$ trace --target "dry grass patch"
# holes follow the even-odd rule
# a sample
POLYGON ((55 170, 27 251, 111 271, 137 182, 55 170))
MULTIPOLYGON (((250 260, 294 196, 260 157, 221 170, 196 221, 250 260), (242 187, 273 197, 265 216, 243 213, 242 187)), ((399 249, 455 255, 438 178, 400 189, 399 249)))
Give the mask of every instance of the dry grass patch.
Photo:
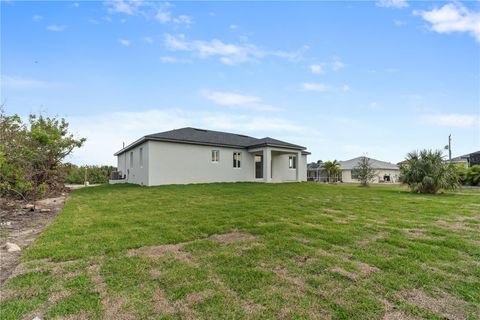
POLYGON ((209 239, 222 244, 228 244, 238 242, 240 241, 253 240, 257 237, 251 234, 235 231, 232 232, 223 234, 219 234, 211 235, 211 236, 207 238, 209 239))
POLYGON ((143 256, 148 258, 157 259, 165 256, 169 254, 179 260, 192 262, 196 259, 193 256, 187 252, 181 250, 181 249, 185 243, 181 243, 179 244, 171 244, 155 246, 149 246, 143 247, 136 249, 132 249, 127 252, 127 257, 139 256, 143 256))
POLYGON ((397 293, 398 296, 406 301, 423 309, 444 317, 445 319, 458 320, 466 319, 467 315, 467 303, 455 296, 444 292, 437 292, 435 297, 432 296, 419 289, 408 289, 397 293))

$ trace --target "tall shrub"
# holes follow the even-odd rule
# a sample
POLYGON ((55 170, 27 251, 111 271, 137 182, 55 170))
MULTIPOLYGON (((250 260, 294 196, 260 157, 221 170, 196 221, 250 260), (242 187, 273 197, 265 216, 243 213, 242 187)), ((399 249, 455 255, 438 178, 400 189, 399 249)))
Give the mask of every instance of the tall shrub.
POLYGON ((405 162, 401 165, 400 170, 401 173, 400 178, 403 183, 408 185, 413 192, 434 194, 443 189, 447 190, 459 187, 459 176, 455 166, 444 161, 441 150, 423 150, 408 153, 405 162))
POLYGON ((61 161, 76 148, 80 147, 86 142, 84 138, 76 139, 68 130, 68 124, 65 119, 29 115, 28 123, 24 123, 18 115, 7 115, 0 109, 0 195, 18 195, 25 199, 30 198, 35 198, 44 194, 50 190, 60 189, 63 185, 61 161))

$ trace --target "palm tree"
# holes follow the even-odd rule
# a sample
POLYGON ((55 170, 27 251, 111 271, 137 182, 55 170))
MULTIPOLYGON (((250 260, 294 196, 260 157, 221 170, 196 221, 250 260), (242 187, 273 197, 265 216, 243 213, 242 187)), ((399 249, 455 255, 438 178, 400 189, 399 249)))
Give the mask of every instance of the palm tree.
POLYGON ((441 150, 423 150, 418 152, 416 151, 408 153, 406 159, 400 168, 401 172, 401 181, 409 186, 413 192, 434 194, 443 189, 456 189, 459 185, 459 175, 453 164, 444 161, 441 150))
POLYGON ((329 182, 337 182, 337 179, 340 172, 340 166, 338 161, 336 160, 332 160, 334 161, 328 161, 324 162, 322 166, 326 171, 328 175, 328 178, 329 182))

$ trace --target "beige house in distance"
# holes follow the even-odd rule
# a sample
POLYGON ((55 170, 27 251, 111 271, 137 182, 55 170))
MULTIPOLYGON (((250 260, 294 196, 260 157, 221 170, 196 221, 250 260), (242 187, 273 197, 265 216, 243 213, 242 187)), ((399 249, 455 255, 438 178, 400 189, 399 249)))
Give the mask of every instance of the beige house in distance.
MULTIPOLYGON (((375 169, 376 177, 370 182, 375 183, 399 183, 399 179, 400 171, 399 167, 395 164, 374 159, 369 158, 371 166, 375 169)), ((339 161, 341 173, 341 181, 348 183, 360 183, 354 172, 354 168, 358 166, 360 161, 364 157, 357 157, 352 159, 344 161, 339 161)))
POLYGON ((111 184, 120 183, 131 183, 149 186, 175 184, 226 182, 272 182, 307 181, 307 152, 305 147, 268 137, 260 139, 244 135, 188 127, 149 135, 141 138, 115 153, 117 160, 117 171, 112 174, 111 184))

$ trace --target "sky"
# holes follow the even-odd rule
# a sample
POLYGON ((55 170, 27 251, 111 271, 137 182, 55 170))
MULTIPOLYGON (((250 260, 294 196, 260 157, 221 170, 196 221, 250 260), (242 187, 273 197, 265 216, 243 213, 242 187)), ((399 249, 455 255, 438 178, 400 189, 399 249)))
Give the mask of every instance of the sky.
POLYGON ((77 137, 87 137, 86 145, 65 160, 78 164, 117 164, 113 152, 145 135, 188 126, 250 135, 259 138, 267 136, 306 146, 311 153, 308 161, 344 160, 363 155, 395 163, 401 161, 409 151, 421 149, 443 149, 451 133, 453 156, 480 150, 480 2, 381 0, 383 1, 246 2, 66 1, 1 1, 1 100, 7 114, 15 113, 25 117, 30 113, 64 117, 69 121, 71 130, 77 137))

